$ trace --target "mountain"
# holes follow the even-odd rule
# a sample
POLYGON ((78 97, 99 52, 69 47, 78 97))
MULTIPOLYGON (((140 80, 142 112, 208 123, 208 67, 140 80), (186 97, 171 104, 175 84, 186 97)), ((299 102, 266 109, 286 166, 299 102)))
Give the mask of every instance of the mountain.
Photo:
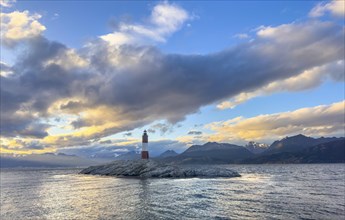
POLYGON ((301 135, 297 135, 292 137, 288 137, 278 141, 276 141, 269 146, 260 143, 250 142, 244 147, 236 145, 224 143, 209 142, 203 145, 193 145, 181 154, 174 157, 165 158, 164 161, 180 164, 213 164, 236 163, 319 163, 332 163, 345 162, 344 157, 344 138, 337 138, 333 137, 327 138, 314 138, 301 135))
POLYGON ((330 142, 320 144, 306 149, 302 151, 302 155, 304 156, 303 161, 303 163, 345 163, 345 139, 340 139, 342 140, 338 140, 330 142))
POLYGON ((27 167, 39 167, 43 168, 64 167, 84 167, 92 165, 96 165, 105 161, 97 161, 89 159, 83 158, 78 157, 73 155, 69 155, 58 153, 60 154, 48 153, 43 154, 33 154, 21 156, 5 155, 0 155, 0 167, 3 168, 27 167))
POLYGON ((178 153, 177 153, 173 150, 168 150, 164 152, 158 156, 158 158, 162 158, 173 157, 179 155, 178 153))
MULTIPOLYGON (((226 143, 209 142, 202 145, 194 145, 190 147, 182 153, 178 154, 172 150, 166 151, 156 158, 150 157, 154 160, 163 162, 179 164, 209 164, 246 163, 250 164, 271 163, 334 163, 345 162, 345 155, 344 151, 345 145, 345 138, 337 138, 333 137, 329 138, 313 138, 302 135, 291 136, 275 142, 266 150, 263 150, 268 146, 250 141, 245 147, 226 143), (262 150, 264 153, 257 153, 262 150)), ((0 154, 0 168, 21 167, 82 167, 104 163, 116 160, 136 160, 141 158, 140 152, 134 151, 130 151, 118 156, 114 152, 98 154, 93 154, 93 158, 89 158, 61 153, 53 153, 22 155, 10 155, 0 154)))
POLYGON ((269 154, 285 152, 297 152, 312 146, 316 146, 316 145, 329 142, 344 139, 342 138, 337 138, 333 137, 327 138, 322 137, 320 138, 314 138, 305 136, 301 134, 291 137, 287 137, 281 140, 273 142, 271 145, 263 154, 269 154))
POLYGON ((276 153, 268 155, 263 155, 241 161, 241 163, 259 164, 268 163, 345 163, 345 139, 337 140, 325 143, 318 144, 318 145, 303 149, 297 152, 284 152, 276 153))
POLYGON ((255 142, 251 141, 246 145, 244 147, 250 151, 255 154, 259 154, 262 153, 268 149, 269 145, 255 142))
POLYGON ((224 143, 209 142, 203 145, 194 145, 190 147, 185 151, 179 155, 171 158, 166 158, 170 161, 177 163, 193 164, 202 163, 206 164, 225 163, 231 163, 247 158, 251 157, 255 155, 245 148, 240 146, 224 143))
POLYGON ((134 151, 129 151, 129 152, 122 154, 112 159, 115 160, 136 160, 141 158, 141 156, 140 152, 134 151))

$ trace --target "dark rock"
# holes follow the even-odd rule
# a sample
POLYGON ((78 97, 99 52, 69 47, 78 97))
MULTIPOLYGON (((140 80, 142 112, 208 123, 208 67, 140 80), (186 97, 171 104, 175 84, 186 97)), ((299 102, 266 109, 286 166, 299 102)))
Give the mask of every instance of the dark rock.
POLYGON ((239 177, 240 174, 227 168, 210 166, 200 166, 196 167, 178 166, 170 165, 163 163, 158 162, 151 160, 124 160, 120 161, 115 161, 111 163, 103 165, 97 166, 92 166, 82 170, 80 174, 104 175, 122 177, 131 177, 154 178, 182 178, 201 177, 205 178, 224 177, 239 177))

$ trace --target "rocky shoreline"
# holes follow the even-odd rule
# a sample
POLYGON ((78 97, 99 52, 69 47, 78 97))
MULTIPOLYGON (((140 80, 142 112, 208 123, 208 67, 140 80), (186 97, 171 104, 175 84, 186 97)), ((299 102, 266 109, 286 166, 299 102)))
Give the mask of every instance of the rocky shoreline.
POLYGON ((155 178, 188 178, 199 177, 204 178, 227 177, 240 177, 240 174, 235 171, 223 167, 207 166, 200 166, 192 167, 171 165, 151 160, 119 160, 108 164, 96 166, 92 166, 82 170, 79 174, 104 175, 108 176, 125 177, 155 178))

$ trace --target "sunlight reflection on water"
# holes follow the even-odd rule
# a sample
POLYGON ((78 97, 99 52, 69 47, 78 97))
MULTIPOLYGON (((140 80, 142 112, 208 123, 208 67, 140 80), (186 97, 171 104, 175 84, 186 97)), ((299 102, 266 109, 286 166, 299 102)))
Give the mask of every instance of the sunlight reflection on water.
POLYGON ((78 170, 1 170, 1 219, 160 219, 193 219, 197 218, 204 219, 239 219, 256 219, 260 218, 289 219, 303 218, 322 219, 340 219, 344 217, 345 201, 345 164, 331 164, 327 165, 236 165, 229 166, 240 173, 243 177, 235 178, 203 179, 196 178, 188 179, 131 179, 82 175, 77 174, 78 170))

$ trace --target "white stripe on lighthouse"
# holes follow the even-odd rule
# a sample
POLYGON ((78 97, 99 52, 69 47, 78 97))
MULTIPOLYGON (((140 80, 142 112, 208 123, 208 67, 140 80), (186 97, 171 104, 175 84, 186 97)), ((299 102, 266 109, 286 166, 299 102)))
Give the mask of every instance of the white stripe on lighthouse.
POLYGON ((142 151, 147 151, 148 147, 148 143, 142 143, 142 151))

